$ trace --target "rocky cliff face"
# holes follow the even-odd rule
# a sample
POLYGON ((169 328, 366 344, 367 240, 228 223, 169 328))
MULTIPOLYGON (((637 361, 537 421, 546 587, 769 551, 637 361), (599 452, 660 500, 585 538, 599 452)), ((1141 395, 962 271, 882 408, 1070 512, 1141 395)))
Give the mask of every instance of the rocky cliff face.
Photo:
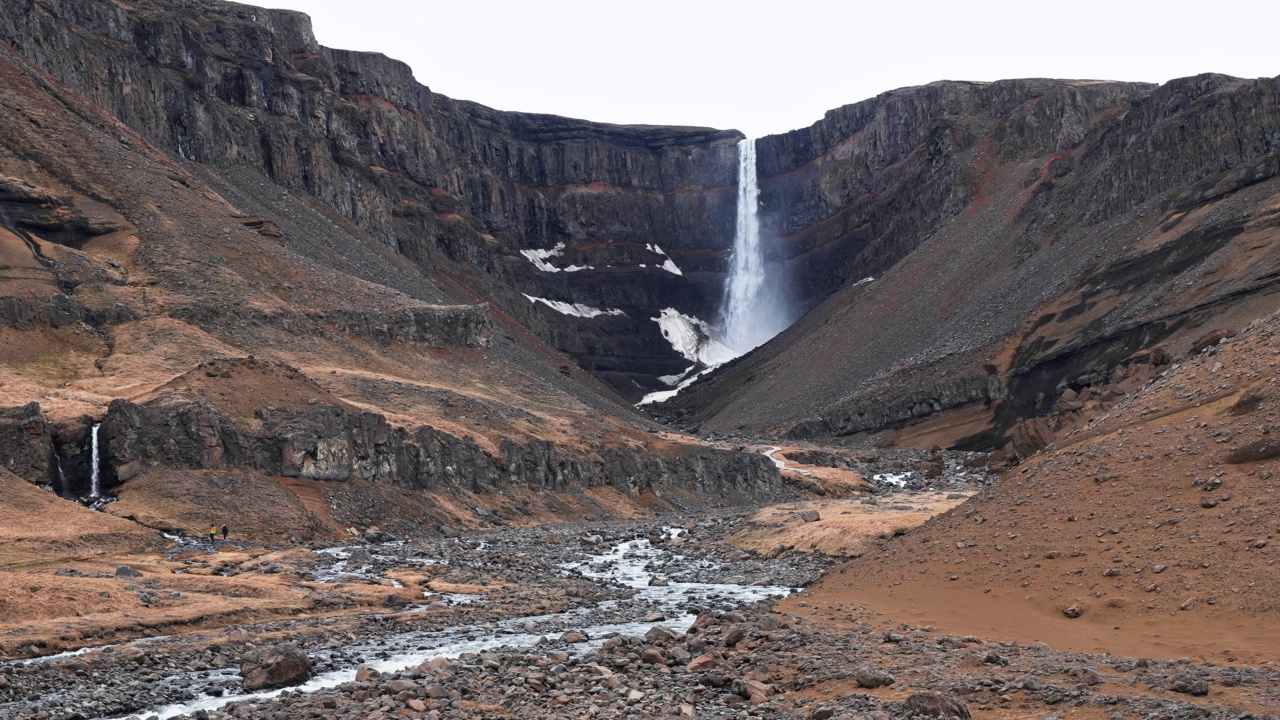
POLYGON ((258 408, 253 425, 232 418, 205 402, 166 401, 146 406, 120 399, 112 404, 100 430, 104 449, 105 487, 112 487, 156 465, 177 469, 251 468, 267 474, 308 480, 343 481, 354 478, 419 490, 462 489, 478 493, 500 492, 505 486, 555 492, 610 486, 631 496, 650 491, 660 496, 689 491, 708 499, 774 498, 782 495, 782 481, 774 465, 762 456, 700 447, 676 447, 668 454, 641 453, 615 446, 595 456, 569 450, 547 441, 532 440, 524 444, 503 440, 496 454, 484 449, 471 437, 458 437, 429 426, 409 429, 391 426, 384 415, 323 406, 306 410, 258 408))
POLYGON ((123 5, 103 0, 3 0, 0 39, 160 147, 201 166, 251 168, 281 187, 318 198, 432 274, 447 272, 632 397, 654 385, 653 376, 680 372, 687 364, 662 337, 653 319, 667 306, 710 321, 717 312, 726 254, 732 239, 736 132, 698 129, 610 126, 555 117, 502 112, 441 96, 416 82, 408 66, 380 55, 328 49, 317 44, 305 15, 224 3, 151 0, 123 5), (622 312, 604 320, 562 313, 528 296, 622 312))
POLYGON ((1159 363, 1138 359, 1151 349, 1174 358, 1198 349, 1197 340, 1213 330, 1235 330, 1274 308, 1280 246, 1274 209, 1280 190, 1280 82, 1207 75, 1154 86, 1021 80, 980 85, 945 83, 897 92, 831 113, 812 128, 760 141, 763 199, 778 238, 775 254, 790 253, 805 294, 815 303, 832 284, 839 289, 775 342, 683 395, 668 412, 722 431, 751 428, 811 439, 890 431, 880 439, 991 450, 1017 439, 1019 422, 1078 402, 1064 397, 1085 393, 1093 413, 1159 371, 1159 363))

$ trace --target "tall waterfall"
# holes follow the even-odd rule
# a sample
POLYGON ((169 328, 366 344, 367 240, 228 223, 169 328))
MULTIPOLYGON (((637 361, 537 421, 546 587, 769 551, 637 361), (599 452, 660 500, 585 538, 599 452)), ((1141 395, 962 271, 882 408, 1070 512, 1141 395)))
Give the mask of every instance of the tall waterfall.
POLYGON ((100 496, 99 443, 99 435, 100 423, 96 423, 92 426, 91 435, 91 454, 90 477, 90 498, 96 498, 100 496))
POLYGON ((725 345, 740 354, 756 348, 786 328, 791 322, 781 290, 766 268, 758 215, 759 196, 755 144, 754 139, 744 139, 738 143, 738 181, 737 210, 733 253, 726 285, 722 317, 725 345))

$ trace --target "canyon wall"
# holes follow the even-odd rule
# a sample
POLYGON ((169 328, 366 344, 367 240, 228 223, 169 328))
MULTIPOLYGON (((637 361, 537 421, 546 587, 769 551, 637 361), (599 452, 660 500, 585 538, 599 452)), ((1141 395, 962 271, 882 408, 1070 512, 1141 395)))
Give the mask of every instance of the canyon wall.
POLYGON ((666 411, 667 417, 719 431, 761 430, 804 438, 832 438, 890 430, 882 442, 902 436, 971 449, 996 449, 1011 441, 1020 422, 1074 403, 1061 398, 1085 391, 1095 399, 1132 390, 1131 373, 1149 379, 1151 363, 1133 360, 1152 349, 1173 357, 1198 349, 1198 339, 1215 331, 1235 331, 1274 309, 1280 266, 1280 223, 1274 214, 1280 183, 1280 81, 1205 75, 1156 86, 1100 82, 1008 81, 985 84, 940 83, 895 92, 833 112, 811 128, 760 141, 763 204, 779 241, 774 254, 788 257, 815 310, 768 346, 686 392, 666 411))
MULTIPOLYGON (((653 319, 667 306, 706 320, 714 320, 733 231, 736 132, 705 129, 606 125, 551 116, 503 112, 438 95, 416 81, 408 65, 377 54, 328 49, 316 43, 307 17, 298 13, 222 3, 149 0, 123 5, 105 0, 5 0, 0 3, 0 39, 161 148, 202 167, 252 169, 282 188, 316 197, 434 275, 446 272, 631 397, 654 385, 653 376, 683 371, 687 364, 662 337, 653 319), (607 319, 575 317, 527 300, 527 296, 624 311, 607 319), (520 252, 544 250, 539 263, 520 252), (663 268, 669 258, 680 274, 663 268)), ((285 238, 303 246, 306 238, 285 238)))
MULTIPOLYGON (((252 423, 235 417, 206 402, 168 398, 144 405, 121 399, 111 403, 99 431, 102 487, 106 491, 156 466, 179 470, 246 468, 274 476, 337 482, 355 479, 419 490, 460 489, 478 493, 496 493, 507 487, 559 492, 610 486, 628 495, 693 493, 710 501, 781 498, 785 493, 777 467, 763 455, 675 444, 667 452, 647 452, 614 446, 594 455, 533 438, 524 444, 505 439, 494 454, 469 437, 458 437, 429 426, 407 428, 392 426, 382 414, 321 405, 310 409, 258 408, 252 423)), ((87 495, 91 449, 88 423, 54 428, 35 404, 0 410, 0 447, 20 449, 6 454, 8 469, 31 482, 49 486, 68 496, 87 495)))

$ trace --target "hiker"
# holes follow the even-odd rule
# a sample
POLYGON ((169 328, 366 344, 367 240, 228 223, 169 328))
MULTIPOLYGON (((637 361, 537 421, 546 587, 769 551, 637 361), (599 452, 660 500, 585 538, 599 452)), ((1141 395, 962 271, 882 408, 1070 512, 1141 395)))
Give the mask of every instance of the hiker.
POLYGON ((228 527, 225 523, 221 528, 221 532, 224 542, 227 541, 229 532, 228 527))
POLYGON ((209 532, 210 539, 211 543, 216 542, 216 538, 218 530, 216 524, 211 526, 209 532))

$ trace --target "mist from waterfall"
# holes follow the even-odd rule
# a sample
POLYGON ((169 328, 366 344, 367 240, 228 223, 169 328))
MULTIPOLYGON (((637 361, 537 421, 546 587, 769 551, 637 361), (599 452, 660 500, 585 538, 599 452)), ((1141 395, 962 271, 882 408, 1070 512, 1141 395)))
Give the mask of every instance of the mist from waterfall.
POLYGON ((99 445, 99 435, 100 423, 96 423, 92 426, 91 435, 91 452, 90 475, 90 498, 96 498, 100 496, 99 445))
POLYGON ((743 354, 761 345, 786 328, 792 320, 781 275, 775 267, 772 271, 766 266, 758 216, 759 193, 758 189, 755 140, 745 139, 738 143, 738 182, 737 211, 734 242, 722 311, 723 344, 739 354, 743 354))

